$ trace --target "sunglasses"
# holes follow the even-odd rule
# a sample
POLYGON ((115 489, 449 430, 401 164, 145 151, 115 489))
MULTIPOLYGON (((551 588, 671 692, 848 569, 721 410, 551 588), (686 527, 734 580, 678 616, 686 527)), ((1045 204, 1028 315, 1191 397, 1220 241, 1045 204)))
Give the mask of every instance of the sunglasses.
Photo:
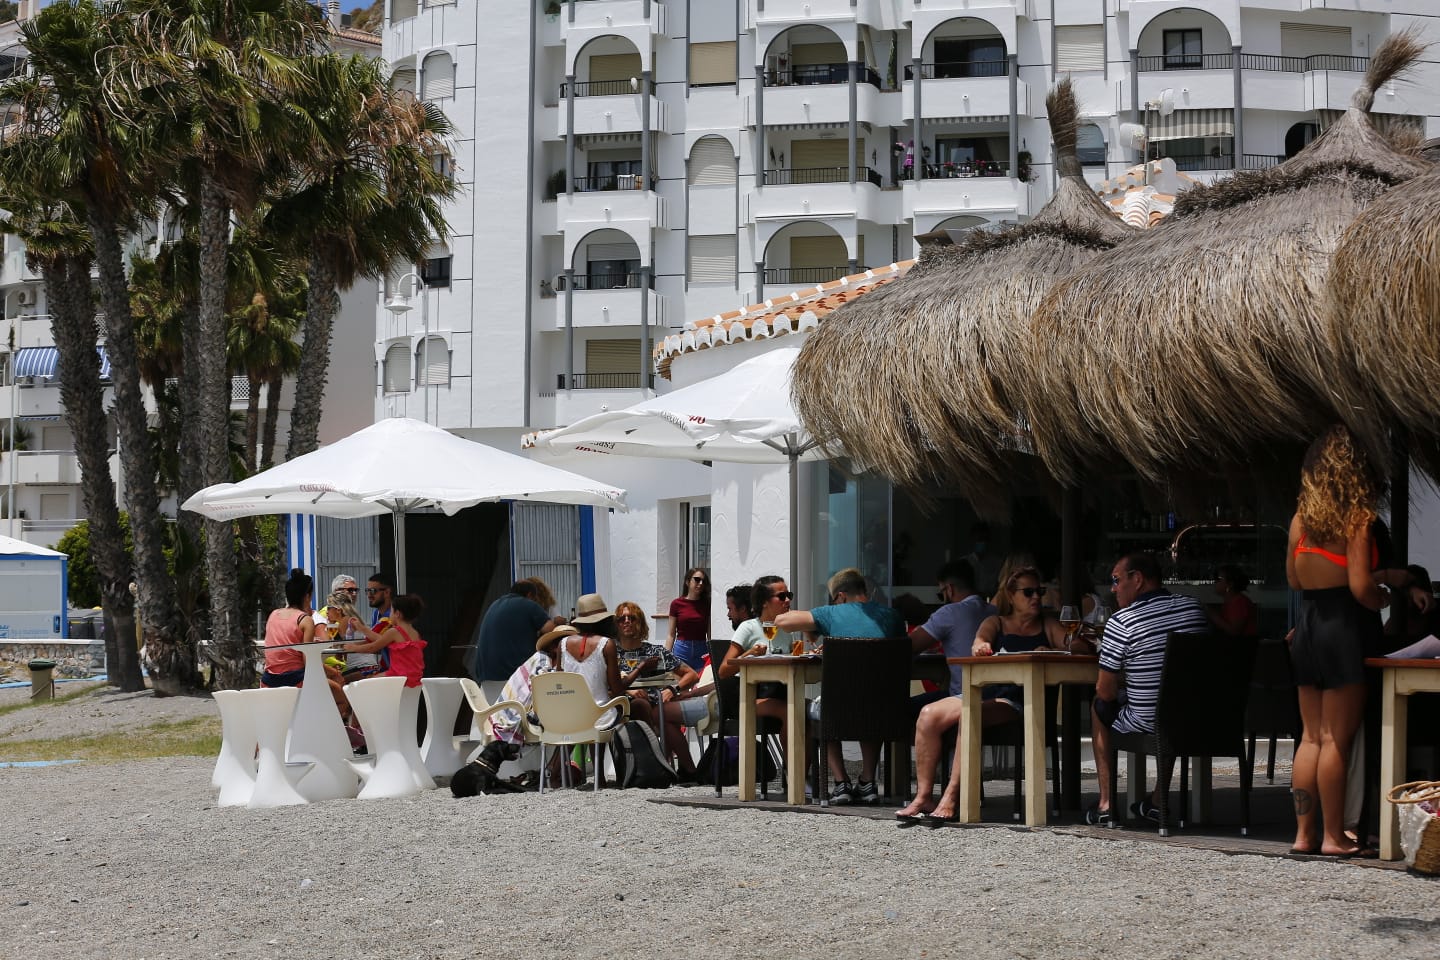
POLYGON ((365 590, 366 595, 387 592, 389 588, 383 587, 371 588, 367 587, 365 590))
POLYGON ((617 621, 623 622, 628 621, 638 621, 640 619, 637 615, 629 614, 621 614, 616 617, 617 621))
POLYGON ((1121 581, 1121 578, 1129 576, 1136 571, 1126 571, 1120 575, 1112 575, 1110 579, 1112 586, 1118 585, 1121 581))
POLYGON ((794 595, 793 592, 787 591, 784 591, 771 594, 771 598, 783 601, 788 601, 792 599, 794 595))
POLYGON ((1016 588, 1015 592, 1022 594, 1026 598, 1032 598, 1043 595, 1045 591, 1042 587, 1024 587, 1022 588, 1016 588))
POLYGON ((350 587, 346 587, 340 588, 340 592, 347 592, 353 594, 357 594, 359 588, 354 586, 350 587))
POLYGON ((701 583, 707 582, 703 576, 694 576, 690 578, 692 582, 701 583))

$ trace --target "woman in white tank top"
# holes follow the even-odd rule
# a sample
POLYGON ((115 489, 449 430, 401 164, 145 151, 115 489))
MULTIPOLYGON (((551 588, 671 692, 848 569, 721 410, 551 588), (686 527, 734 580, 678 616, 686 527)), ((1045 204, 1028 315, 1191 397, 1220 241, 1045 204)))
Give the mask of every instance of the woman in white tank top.
MULTIPOLYGON (((625 693, 625 686, 621 678, 613 641, 602 635, 584 634, 567 638, 562 642, 561 669, 578 674, 583 677, 592 696, 597 705, 625 693)), ((617 709, 611 708, 595 725, 601 729, 611 726, 617 720, 617 709)))

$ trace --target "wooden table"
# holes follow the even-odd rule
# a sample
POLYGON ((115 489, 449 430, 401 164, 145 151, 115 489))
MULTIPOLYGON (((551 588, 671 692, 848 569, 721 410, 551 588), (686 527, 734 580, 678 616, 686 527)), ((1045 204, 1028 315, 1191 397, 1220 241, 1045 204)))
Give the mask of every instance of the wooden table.
POLYGON ((1094 683, 1098 673, 1098 656, 1059 652, 1033 653, 951 658, 948 663, 963 665, 965 678, 964 711, 962 721, 960 758, 961 796, 959 815, 961 822, 980 822, 980 806, 983 686, 1008 682, 1024 688, 1024 781, 1025 823, 1032 826, 1047 824, 1048 818, 1045 754, 1045 687, 1066 683, 1094 683))
POLYGON ((758 722, 755 709, 756 689, 760 683, 776 682, 787 684, 787 704, 785 726, 788 755, 786 765, 787 778, 786 799, 790 805, 804 805, 807 743, 805 684, 819 682, 821 675, 821 661, 818 655, 793 657, 768 655, 742 657, 735 660, 740 668, 739 780, 738 793, 741 801, 754 801, 756 793, 757 740, 758 722))
POLYGON ((1403 855, 1399 839, 1398 817, 1393 805, 1385 799, 1390 787, 1406 781, 1406 767, 1408 704, 1405 698, 1414 693, 1440 692, 1440 660, 1401 660, 1385 658, 1370 658, 1365 661, 1366 666, 1382 670, 1381 732, 1379 800, 1380 826, 1380 858, 1384 860, 1399 860, 1403 855))

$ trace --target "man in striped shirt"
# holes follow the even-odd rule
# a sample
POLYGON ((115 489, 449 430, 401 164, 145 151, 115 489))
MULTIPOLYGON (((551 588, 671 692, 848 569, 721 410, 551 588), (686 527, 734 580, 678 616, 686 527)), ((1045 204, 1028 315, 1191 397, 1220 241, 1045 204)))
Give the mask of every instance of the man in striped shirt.
MULTIPOLYGON (((1194 598, 1170 593, 1161 584, 1159 564, 1153 554, 1138 551, 1121 558, 1112 569, 1111 586, 1119 610, 1106 624, 1100 648, 1099 672, 1093 704, 1093 744, 1099 780, 1100 798, 1098 807, 1087 814, 1087 822, 1111 825, 1110 764, 1110 733, 1146 733, 1154 731, 1156 706, 1167 638, 1171 632, 1200 633, 1209 629, 1204 607, 1194 598)), ((1158 791, 1132 805, 1131 812, 1136 817, 1158 822, 1158 791)), ((1129 775, 1144 777, 1143 768, 1129 775)))

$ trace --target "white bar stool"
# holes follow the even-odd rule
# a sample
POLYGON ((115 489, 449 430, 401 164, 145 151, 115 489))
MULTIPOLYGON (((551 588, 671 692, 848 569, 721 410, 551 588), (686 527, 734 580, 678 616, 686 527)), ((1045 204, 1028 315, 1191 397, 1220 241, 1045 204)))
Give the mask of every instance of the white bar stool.
MULTIPOLYGON (((422 791, 404 748, 405 730, 402 723, 402 705, 405 677, 372 677, 346 685, 350 703, 365 733, 367 744, 374 758, 372 763, 352 762, 351 766, 365 781, 358 795, 359 799, 411 796, 422 791)), ((413 715, 408 739, 414 744, 414 719, 413 715)))
POLYGON ((254 789, 257 774, 256 753, 258 742, 248 700, 241 700, 242 691, 216 691, 214 697, 222 722, 222 741, 211 781, 212 788, 219 791, 218 806, 243 806, 248 802, 254 789))
POLYGON ((324 672, 322 652, 331 642, 325 640, 299 646, 305 658, 304 686, 300 690, 287 747, 287 755, 291 761, 310 761, 316 765, 300 789, 309 801, 356 797, 360 782, 349 762, 354 754, 324 672))
POLYGON ((469 743, 469 737, 456 738, 453 733, 455 721, 464 695, 460 678, 423 678, 421 684, 427 715, 427 729, 420 750, 423 766, 430 775, 437 777, 453 775, 465 762, 465 754, 458 743, 469 743))
POLYGON ((399 730, 402 750, 411 768, 416 784, 422 789, 434 789, 436 785, 422 758, 417 735, 419 706, 421 697, 421 686, 407 687, 402 691, 400 703, 399 730))
POLYGON ((246 805, 251 808, 267 808, 308 803, 307 798, 296 789, 296 783, 316 769, 311 762, 285 762, 286 735, 301 691, 293 686, 237 691, 235 696, 243 697, 242 708, 247 707, 258 743, 259 757, 254 785, 246 805))

